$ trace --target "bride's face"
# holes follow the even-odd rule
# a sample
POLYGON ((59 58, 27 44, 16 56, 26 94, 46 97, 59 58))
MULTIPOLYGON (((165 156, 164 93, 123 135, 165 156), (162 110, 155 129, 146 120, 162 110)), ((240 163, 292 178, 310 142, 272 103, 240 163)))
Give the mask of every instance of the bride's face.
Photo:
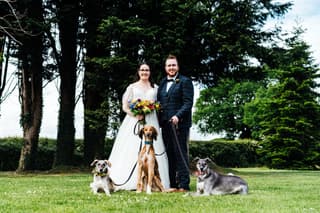
POLYGON ((139 78, 142 80, 148 80, 150 76, 150 67, 148 65, 144 64, 142 64, 139 69, 138 74, 139 74, 139 78))

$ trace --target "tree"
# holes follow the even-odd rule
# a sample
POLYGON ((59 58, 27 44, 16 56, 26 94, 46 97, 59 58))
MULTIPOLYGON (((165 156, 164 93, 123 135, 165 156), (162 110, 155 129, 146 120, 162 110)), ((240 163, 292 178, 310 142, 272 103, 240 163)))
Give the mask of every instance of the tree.
POLYGON ((26 36, 31 36, 31 33, 22 27, 21 21, 23 18, 23 16, 17 14, 15 6, 16 6, 15 2, 6 0, 0 0, 0 8, 1 6, 0 13, 0 104, 10 95, 15 88, 16 88, 17 84, 12 85, 12 78, 8 76, 8 67, 10 55, 10 51, 12 47, 13 43, 22 44, 18 39, 22 36, 17 36, 22 34, 26 36), (6 88, 8 82, 10 88, 6 88))
POLYGON ((44 34, 40 25, 44 23, 42 1, 40 0, 34 0, 30 2, 20 1, 17 5, 18 11, 27 13, 27 19, 23 21, 28 27, 33 36, 24 36, 20 39, 22 44, 19 47, 19 59, 21 63, 19 67, 22 71, 20 94, 22 102, 21 116, 20 123, 23 128, 23 137, 24 143, 22 148, 18 167, 16 171, 22 171, 35 169, 35 165, 41 124, 42 118, 42 84, 43 66, 42 68, 43 60, 42 56, 43 48, 43 40, 44 34))
MULTIPOLYGON (((104 95, 114 90, 116 96, 121 97, 121 93, 130 80, 121 76, 133 76, 136 65, 141 61, 145 60, 151 65, 156 82, 164 75, 163 68, 163 60, 168 53, 173 53, 179 56, 179 61, 181 65, 181 73, 201 82, 207 86, 216 85, 219 80, 228 77, 237 83, 242 80, 249 81, 261 81, 265 76, 260 67, 250 65, 250 59, 255 58, 262 63, 267 49, 262 44, 265 40, 269 40, 278 33, 261 31, 263 25, 269 16, 279 16, 285 13, 291 4, 273 4, 269 1, 250 2, 214 1, 190 1, 186 2, 176 1, 151 1, 126 1, 114 1, 112 15, 105 19, 100 26, 101 38, 98 43, 106 49, 105 56, 91 59, 91 63, 96 63, 96 67, 102 67, 103 72, 96 72, 94 79, 106 79, 104 95)), ((239 129, 231 128, 238 132, 243 132, 243 137, 250 131, 245 128, 239 129)))
POLYGON ((196 104, 196 109, 194 119, 200 127, 199 130, 204 133, 209 133, 226 132, 228 138, 234 138, 235 136, 246 137, 251 137, 251 131, 249 127, 243 123, 243 107, 246 102, 252 99, 259 84, 263 86, 266 75, 262 65, 271 63, 270 55, 271 49, 265 44, 272 41, 278 35, 281 29, 276 28, 271 31, 266 31, 263 27, 268 18, 282 16, 290 7, 291 3, 279 4, 268 1, 222 1, 212 3, 210 13, 210 18, 206 23, 207 29, 203 39, 203 44, 200 48, 206 50, 206 57, 202 59, 203 74, 201 70, 200 80, 205 86, 205 88, 196 104))
POLYGON ((213 132, 220 133, 225 133, 226 138, 233 139, 237 137, 244 138, 251 138, 251 130, 248 125, 243 123, 244 110, 242 106, 253 99, 254 93, 261 85, 260 83, 246 81, 248 82, 235 83, 234 81, 226 79, 221 81, 216 87, 206 89, 201 91, 200 96, 196 103, 196 111, 193 115, 194 120, 200 132, 207 133, 213 132))
POLYGON ((109 114, 108 110, 103 110, 104 108, 109 109, 108 102, 104 100, 108 98, 108 92, 104 93, 101 91, 105 91, 104 79, 109 77, 107 76, 96 77, 102 74, 101 67, 96 65, 91 59, 108 55, 104 46, 100 45, 97 41, 99 33, 98 30, 99 25, 102 21, 102 19, 110 13, 109 8, 105 6, 105 1, 92 1, 88 0, 84 1, 83 10, 83 15, 85 19, 84 26, 85 32, 85 37, 86 59, 84 63, 85 67, 83 86, 84 123, 84 161, 87 165, 94 159, 98 159, 105 158, 104 153, 105 138, 108 127, 108 122, 104 122, 109 120, 109 114), (107 103, 107 106, 103 107, 103 103, 107 103), (100 78, 103 81, 99 81, 100 78))
POLYGON ((79 6, 79 1, 75 0, 66 1, 62 0, 56 2, 58 17, 59 36, 61 48, 61 63, 59 67, 60 81, 61 79, 60 88, 60 105, 58 121, 58 125, 57 148, 54 162, 54 166, 65 165, 70 165, 73 163, 72 158, 74 154, 75 138, 74 116, 75 102, 75 96, 77 73, 77 39, 79 15, 80 11, 79 6))
MULTIPOLYGON (((11 93, 16 86, 11 87, 6 90, 6 87, 9 80, 8 79, 8 67, 10 55, 10 48, 12 44, 12 40, 4 35, 1 37, 0 38, 0 71, 0 106, 4 101, 11 93)), ((9 81, 9 87, 10 85, 11 81, 10 83, 9 81)))
POLYGON ((135 36, 131 29, 136 26, 128 21, 123 21, 117 17, 121 17, 124 19, 132 17, 133 9, 136 4, 126 1, 95 1, 95 4, 90 1, 85 1, 84 6, 84 12, 85 22, 84 27, 86 32, 85 37, 86 56, 85 65, 85 76, 83 84, 84 91, 83 96, 85 125, 84 126, 84 159, 86 163, 90 162, 94 158, 99 158, 106 157, 103 149, 106 133, 106 131, 110 132, 118 127, 121 116, 119 102, 124 88, 130 80, 130 78, 123 78, 123 76, 128 76, 128 72, 135 70, 136 63, 130 62, 128 60, 137 61, 137 50, 139 47, 138 43, 131 42, 141 34, 135 36))
POLYGON ((245 123, 250 126, 254 127, 255 135, 261 139, 261 153, 269 167, 276 168, 311 168, 320 164, 320 146, 319 142, 320 138, 320 106, 316 99, 319 95, 315 90, 318 85, 315 80, 319 76, 318 72, 319 68, 313 64, 313 60, 310 55, 309 46, 303 41, 300 38, 303 31, 298 28, 294 32, 292 37, 285 40, 287 49, 281 50, 281 54, 277 54, 279 63, 277 69, 269 69, 270 73, 270 83, 267 89, 261 89, 254 100, 245 106, 245 123))
POLYGON ((28 35, 32 35, 21 23, 21 21, 24 17, 23 13, 17 13, 16 8, 16 1, 4 0, 0 0, 0 39, 4 41, 5 37, 7 37, 14 41, 15 43, 20 44, 22 44, 21 43, 18 38, 22 38, 17 34, 28 35))

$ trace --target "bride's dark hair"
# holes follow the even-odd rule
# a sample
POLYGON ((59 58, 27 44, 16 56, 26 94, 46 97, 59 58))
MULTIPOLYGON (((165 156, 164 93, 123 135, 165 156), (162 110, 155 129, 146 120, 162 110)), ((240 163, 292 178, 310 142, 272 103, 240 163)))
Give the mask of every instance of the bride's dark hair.
POLYGON ((152 72, 151 73, 151 68, 149 64, 145 62, 143 62, 139 64, 137 70, 135 78, 135 81, 138 81, 140 78, 138 71, 139 73, 140 68, 142 65, 146 65, 148 66, 150 70, 150 74, 149 79, 151 87, 154 88, 154 82, 151 74, 152 72))

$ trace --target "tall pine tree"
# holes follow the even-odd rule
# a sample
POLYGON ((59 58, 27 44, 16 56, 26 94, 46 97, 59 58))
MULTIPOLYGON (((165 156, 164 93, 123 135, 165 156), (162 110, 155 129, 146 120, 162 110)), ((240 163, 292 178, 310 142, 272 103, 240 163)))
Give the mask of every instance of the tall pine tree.
POLYGON ((286 45, 288 48, 280 51, 277 57, 279 68, 269 70, 272 76, 270 86, 264 91, 257 94, 257 99, 246 106, 245 115, 245 120, 252 128, 257 130, 262 141, 262 146, 261 153, 264 157, 268 166, 274 168, 311 168, 319 165, 320 161, 320 106, 316 99, 319 95, 315 90, 318 86, 315 80, 319 77, 318 68, 314 63, 310 55, 309 46, 301 39, 302 29, 296 29, 292 37, 286 40, 286 45))

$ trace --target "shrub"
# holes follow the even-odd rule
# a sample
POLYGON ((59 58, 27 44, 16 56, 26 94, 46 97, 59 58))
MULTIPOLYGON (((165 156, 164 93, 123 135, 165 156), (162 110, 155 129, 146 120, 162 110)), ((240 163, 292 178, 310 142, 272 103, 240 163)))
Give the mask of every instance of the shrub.
MULTIPOLYGON (((4 138, 0 139, 0 171, 13 171, 17 169, 20 157, 21 149, 23 145, 23 138, 11 137, 7 137, 9 138, 4 138)), ((56 145, 56 140, 52 139, 44 138, 40 138, 38 146, 37 158, 35 164, 35 170, 50 170, 52 167, 55 153, 56 145)), ((80 153, 76 151, 74 160, 75 164, 79 165, 82 160, 82 157, 80 153)), ((76 140, 76 144, 82 141, 76 140)))
MULTIPOLYGON (((190 141, 189 153, 191 162, 195 157, 199 157, 203 158, 208 157, 212 159, 217 165, 225 167, 245 167, 257 165, 259 160, 256 153, 257 146, 255 141, 247 140, 239 140, 233 141, 221 139, 217 139, 210 141, 190 141)), ((23 139, 12 137, 8 138, 0 139, 0 171, 12 171, 17 168, 20 156, 20 152, 23 144, 23 139)), ((36 170, 49 170, 52 168, 56 146, 56 139, 40 138, 36 162, 36 170)), ((75 166, 81 166, 83 161, 83 140, 77 139, 75 142, 75 158, 73 161, 75 166)), ((110 139, 106 139, 104 150, 105 150, 105 156, 109 157, 113 144, 114 141, 110 139)))
POLYGON ((215 139, 211 141, 194 141, 190 142, 190 148, 189 146, 190 156, 190 160, 194 159, 195 157, 199 157, 203 158, 208 157, 214 161, 214 162, 220 166, 227 167, 244 167, 255 166, 259 163, 258 158, 256 151, 257 145, 255 141, 249 140, 236 140, 234 141, 222 139, 215 139))
POLYGON ((0 171, 6 171, 15 170, 18 166, 19 158, 22 145, 23 142, 21 138, 12 137, 10 138, 1 139, 0 142, 0 171))

